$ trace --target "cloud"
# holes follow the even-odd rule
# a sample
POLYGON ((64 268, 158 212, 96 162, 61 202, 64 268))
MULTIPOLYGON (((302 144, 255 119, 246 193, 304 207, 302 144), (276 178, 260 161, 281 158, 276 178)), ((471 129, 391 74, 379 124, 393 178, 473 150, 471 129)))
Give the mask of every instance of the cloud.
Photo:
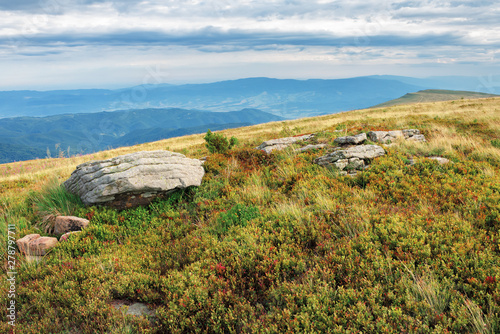
MULTIPOLYGON (((88 34, 84 33, 72 34, 60 34, 56 35, 42 34, 33 35, 23 39, 26 45, 41 47, 67 47, 87 45, 128 46, 166 46, 173 45, 190 47, 204 51, 217 52, 234 52, 251 49, 279 49, 283 46, 303 47, 374 46, 394 47, 415 46, 438 46, 464 44, 463 37, 459 34, 453 33, 411 35, 387 35, 359 36, 355 35, 349 36, 338 36, 325 32, 304 32, 296 31, 274 32, 268 31, 231 29, 227 30, 210 26, 192 31, 184 32, 134 31, 120 31, 103 34, 88 34)), ((1 43, 8 43, 5 39, 1 43)))
MULTIPOLYGON (((128 65, 162 63, 164 58, 186 71, 201 62, 212 61, 203 68, 204 73, 209 73, 211 64, 219 71, 226 66, 228 72, 235 69, 228 64, 268 71, 257 75, 265 75, 277 63, 292 64, 294 73, 322 73, 319 69, 325 66, 344 66, 338 73, 357 67, 376 71, 393 66, 419 66, 429 68, 438 63, 490 66, 497 61, 500 47, 499 22, 500 9, 494 0, 418 0, 412 1, 364 0, 169 0, 17 0, 0 2, 0 61, 5 65, 0 70, 24 61, 27 77, 33 74, 42 62, 63 63, 77 76, 78 70, 94 66, 91 62, 102 62, 109 66, 119 62, 121 72, 128 65)), ((54 72, 54 81, 59 73, 54 72)))

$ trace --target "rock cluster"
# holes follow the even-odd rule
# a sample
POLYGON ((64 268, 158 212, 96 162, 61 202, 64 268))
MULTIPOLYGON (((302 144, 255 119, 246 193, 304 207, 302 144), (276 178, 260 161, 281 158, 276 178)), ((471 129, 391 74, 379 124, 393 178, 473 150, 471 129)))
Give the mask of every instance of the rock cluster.
POLYGON ((334 166, 340 170, 344 174, 351 173, 355 173, 355 171, 364 169, 372 159, 385 155, 385 152, 383 148, 377 145, 358 145, 360 146, 355 146, 344 149, 337 150, 319 158, 315 159, 315 163, 322 166, 334 166))
POLYGON ((406 140, 422 141, 425 142, 426 140, 424 135, 422 135, 418 129, 407 129, 405 130, 381 131, 372 131, 368 133, 368 137, 369 137, 371 141, 384 144, 390 141, 394 141, 398 139, 403 138, 406 140))
POLYGON ((176 189, 180 189, 192 186, 200 186, 204 174, 201 160, 188 158, 181 154, 167 151, 143 151, 116 157, 106 160, 89 162, 79 165, 64 185, 69 192, 78 195, 85 205, 96 205, 105 204, 120 209, 124 209, 149 204, 154 198, 164 196, 176 189))
POLYGON ((71 216, 58 216, 55 220, 54 234, 63 234, 59 241, 54 237, 43 237, 38 234, 29 234, 17 240, 16 242, 20 252, 26 256, 30 260, 39 258, 47 254, 49 250, 56 246, 60 240, 62 242, 67 240, 71 234, 79 233, 88 226, 89 222, 87 219, 71 216))
POLYGON ((275 150, 282 150, 297 142, 311 139, 315 135, 313 134, 310 134, 306 135, 298 136, 294 137, 290 137, 275 139, 263 142, 263 143, 256 148, 265 152, 268 154, 275 150))

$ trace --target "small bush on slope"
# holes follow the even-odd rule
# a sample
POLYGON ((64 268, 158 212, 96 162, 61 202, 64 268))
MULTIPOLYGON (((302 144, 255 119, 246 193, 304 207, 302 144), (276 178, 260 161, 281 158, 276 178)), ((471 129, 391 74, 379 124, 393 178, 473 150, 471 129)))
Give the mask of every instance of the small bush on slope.
POLYGON ((212 133, 209 128, 204 138, 206 142, 206 147, 210 153, 221 153, 221 154, 225 153, 229 150, 234 146, 238 144, 237 138, 231 137, 229 141, 223 134, 217 133, 212 133))

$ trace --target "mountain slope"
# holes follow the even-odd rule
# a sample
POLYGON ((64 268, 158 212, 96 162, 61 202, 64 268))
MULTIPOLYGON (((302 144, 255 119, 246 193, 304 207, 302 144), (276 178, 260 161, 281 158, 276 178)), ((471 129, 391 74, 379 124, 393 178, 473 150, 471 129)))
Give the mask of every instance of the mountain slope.
POLYGON ((5 146, 6 151, 2 152, 4 156, 0 162, 8 162, 18 160, 22 157, 39 158, 45 157, 48 150, 56 154, 61 151, 66 154, 89 153, 109 148, 142 143, 157 140, 188 134, 206 132, 207 128, 215 130, 282 120, 282 118, 256 109, 245 109, 238 111, 220 113, 173 108, 169 109, 153 109, 92 113, 56 115, 39 118, 31 117, 9 118, 0 119, 0 143, 8 145, 18 145, 22 155, 13 154, 14 150, 5 146))
POLYGON ((395 80, 404 83, 424 87, 431 89, 437 89, 454 90, 479 92, 491 94, 500 94, 500 75, 474 76, 471 77, 467 76, 436 76, 424 78, 417 78, 400 76, 386 75, 377 75, 373 76, 368 76, 368 78, 387 80, 395 80))
POLYGON ((405 104, 447 101, 463 99, 477 99, 484 98, 499 97, 499 95, 480 93, 477 92, 463 91, 443 90, 435 89, 431 89, 427 90, 424 90, 413 93, 409 93, 399 98, 379 104, 372 108, 386 107, 405 104))

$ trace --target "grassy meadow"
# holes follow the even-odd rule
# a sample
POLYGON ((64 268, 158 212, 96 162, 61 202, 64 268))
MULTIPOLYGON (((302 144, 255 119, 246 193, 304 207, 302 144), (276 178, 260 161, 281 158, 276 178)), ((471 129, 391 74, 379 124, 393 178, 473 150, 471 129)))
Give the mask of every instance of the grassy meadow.
MULTIPOLYGON (((7 224, 15 224, 18 238, 30 233, 48 235, 52 215, 69 214, 90 218, 90 227, 56 247, 39 262, 29 262, 17 254, 16 306, 16 333, 499 333, 500 325, 500 97, 406 105, 364 110, 221 131, 226 137, 236 137, 240 144, 225 154, 209 154, 201 134, 116 149, 78 157, 34 160, 0 165, 0 220, 3 245, 7 244, 7 224), (85 207, 60 187, 79 163, 145 150, 172 150, 197 159, 208 155, 202 186, 174 193, 168 200, 155 201, 151 205, 121 212, 105 207, 85 207), (298 153, 292 148, 268 155, 254 149, 264 140, 308 133, 318 133, 312 142, 332 144, 335 137, 374 130, 391 130, 417 128, 426 136, 427 142, 396 142, 386 149, 387 155, 373 161, 371 167, 353 177, 339 175, 338 171, 314 165, 313 160, 326 153, 326 149, 298 153), (111 306, 117 300, 146 302, 156 313, 150 318, 129 316, 111 306), (441 166, 429 156, 443 156, 454 162, 441 166), (415 165, 407 164, 413 155, 415 165)), ((7 310, 3 306, 0 332, 9 333, 12 328, 6 321, 7 310)), ((0 300, 7 306, 8 286, 1 286, 0 300)), ((8 272, 6 252, 0 252, 4 269, 8 272)))

